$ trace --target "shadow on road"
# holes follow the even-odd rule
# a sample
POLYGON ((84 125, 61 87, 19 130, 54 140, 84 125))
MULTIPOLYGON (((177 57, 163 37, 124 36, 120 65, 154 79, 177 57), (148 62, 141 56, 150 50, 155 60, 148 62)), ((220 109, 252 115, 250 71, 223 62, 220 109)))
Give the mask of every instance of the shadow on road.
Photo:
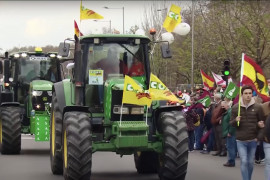
POLYGON ((159 179, 157 175, 153 174, 143 174, 143 175, 132 172, 122 172, 116 171, 118 172, 92 172, 91 179, 92 180, 127 180, 125 179, 132 180, 157 180, 159 179))
POLYGON ((38 156, 43 155, 49 156, 48 155, 50 154, 50 150, 48 149, 23 149, 22 151, 21 149, 21 154, 24 155, 40 155, 38 156))

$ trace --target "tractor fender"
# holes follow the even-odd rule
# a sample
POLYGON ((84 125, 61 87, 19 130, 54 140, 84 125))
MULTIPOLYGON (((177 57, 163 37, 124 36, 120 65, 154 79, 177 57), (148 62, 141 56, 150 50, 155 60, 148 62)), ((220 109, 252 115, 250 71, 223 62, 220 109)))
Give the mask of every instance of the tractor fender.
POLYGON ((8 106, 12 106, 19 107, 20 106, 19 102, 3 102, 2 104, 1 102, 1 107, 8 106))
POLYGON ((59 106, 61 112, 63 112, 63 110, 66 105, 65 97, 64 88, 63 82, 56 82, 58 83, 54 83, 53 88, 53 90, 51 91, 55 92, 59 106))
POLYGON ((66 106, 65 108, 64 106, 63 114, 67 113, 65 112, 76 111, 90 113, 89 108, 88 106, 66 106))

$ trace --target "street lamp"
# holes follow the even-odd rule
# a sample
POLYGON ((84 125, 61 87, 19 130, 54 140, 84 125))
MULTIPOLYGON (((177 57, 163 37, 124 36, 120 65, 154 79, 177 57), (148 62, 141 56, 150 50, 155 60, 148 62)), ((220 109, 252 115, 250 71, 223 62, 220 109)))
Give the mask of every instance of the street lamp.
POLYGON ((103 8, 108 9, 122 9, 123 15, 123 34, 125 34, 124 21, 124 6, 121 8, 110 8, 106 6, 103 8))
POLYGON ((107 21, 99 20, 93 20, 96 22, 109 22, 110 29, 110 33, 112 33, 111 26, 111 20, 107 21))
MULTIPOLYGON (((168 61, 166 58, 165 62, 166 60, 166 83, 168 83, 168 61)), ((165 11, 165 14, 164 14, 166 18, 167 12, 167 8, 163 8, 165 9, 159 9, 156 11, 161 11, 159 12, 164 11, 165 11)), ((158 36, 159 39, 159 36, 162 30, 162 25, 160 31, 160 32, 158 36)))

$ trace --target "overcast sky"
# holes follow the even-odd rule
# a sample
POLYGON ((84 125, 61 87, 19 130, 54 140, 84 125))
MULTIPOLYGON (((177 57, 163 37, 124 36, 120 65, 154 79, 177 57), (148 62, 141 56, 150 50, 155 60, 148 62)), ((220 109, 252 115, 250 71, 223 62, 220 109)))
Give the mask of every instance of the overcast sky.
MULTIPOLYGON (((102 27, 110 28, 110 19, 112 28, 115 28, 122 33, 123 25, 123 14, 122 7, 124 7, 125 27, 125 31, 129 30, 131 26, 138 25, 140 26, 143 19, 143 15, 144 10, 152 5, 154 1, 83 1, 83 6, 96 12, 105 17, 101 20, 106 22, 95 22, 92 20, 84 20, 80 22, 79 18, 80 14, 80 1, 0 1, 0 53, 5 51, 14 47, 33 46, 41 46, 52 45, 57 46, 66 38, 74 36, 74 20, 76 20, 82 33, 86 34, 90 32, 96 32, 102 29, 102 27), (110 8, 120 8, 118 9, 103 9, 104 5, 110 8)), ((165 3, 161 1, 155 1, 155 3, 165 3)))

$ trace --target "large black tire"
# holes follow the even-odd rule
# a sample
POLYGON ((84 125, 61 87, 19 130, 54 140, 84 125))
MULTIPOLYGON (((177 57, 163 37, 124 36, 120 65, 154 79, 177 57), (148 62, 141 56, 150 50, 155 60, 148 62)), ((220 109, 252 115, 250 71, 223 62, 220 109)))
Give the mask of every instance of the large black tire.
POLYGON ((90 119, 87 113, 81 112, 67 112, 64 116, 63 139, 62 141, 63 145, 63 160, 64 174, 65 180, 90 180, 92 163, 92 136, 90 119))
POLYGON ((188 160, 188 138, 186 130, 186 124, 185 119, 181 112, 173 111, 171 112, 164 112, 160 114, 158 123, 160 127, 161 131, 163 135, 163 152, 159 158, 159 176, 161 180, 184 180, 187 172, 188 160))
POLYGON ((63 169, 62 150, 62 114, 60 110, 56 95, 53 92, 52 103, 51 113, 50 124, 50 155, 51 169, 53 174, 63 174, 63 169))
POLYGON ((13 106, 11 107, 7 106, 5 107, 1 107, 1 113, 0 118, 1 123, 0 124, 1 125, 0 130, 1 135, 0 145, 1 153, 4 154, 19 154, 21 150, 21 124, 20 113, 21 111, 19 107, 15 107, 13 106))
POLYGON ((134 159, 136 168, 138 173, 140 174, 153 173, 157 173, 158 169, 158 162, 159 164, 158 158, 158 154, 156 152, 152 151, 145 151, 141 152, 135 152, 134 155, 134 159))

